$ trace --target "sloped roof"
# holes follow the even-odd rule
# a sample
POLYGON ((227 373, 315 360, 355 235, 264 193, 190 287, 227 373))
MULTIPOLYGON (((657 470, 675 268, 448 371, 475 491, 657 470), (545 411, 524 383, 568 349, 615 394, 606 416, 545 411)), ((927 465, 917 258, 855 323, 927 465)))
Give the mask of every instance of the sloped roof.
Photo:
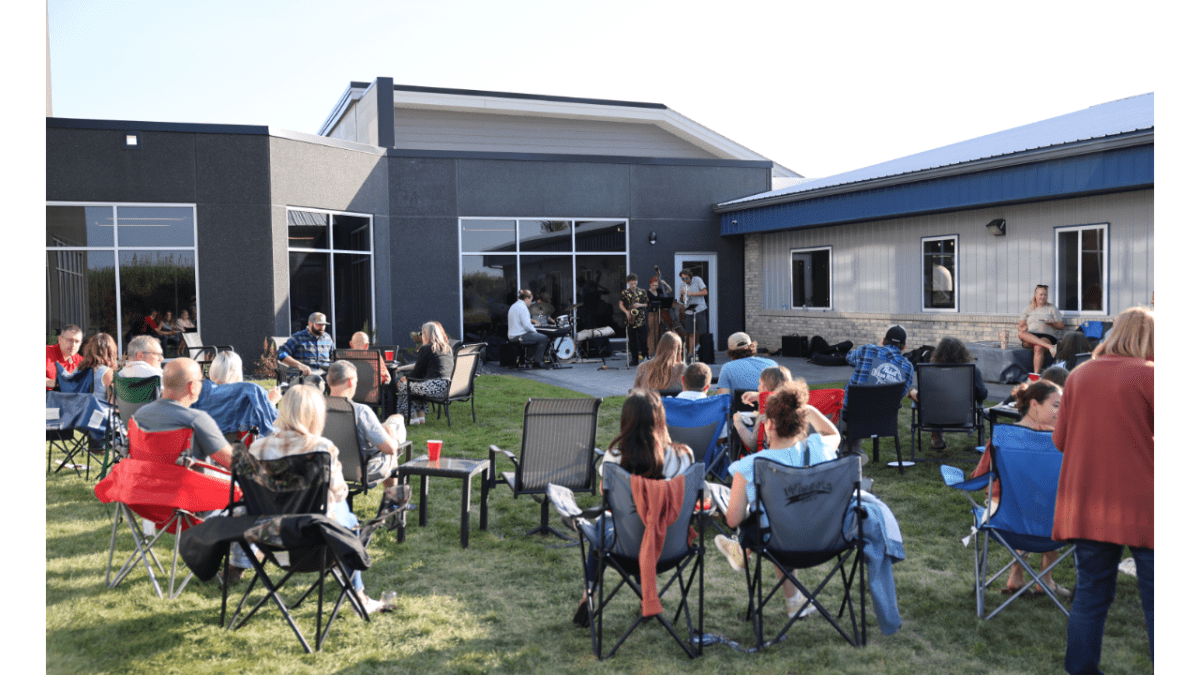
POLYGON ((959 166, 968 171, 973 163, 1035 151, 1154 129, 1154 96, 1152 92, 1090 107, 1086 109, 839 174, 805 181, 798 184, 722 203, 718 207, 719 211, 750 207, 761 201, 775 203, 804 199, 814 192, 837 186, 849 186, 929 171, 959 166))

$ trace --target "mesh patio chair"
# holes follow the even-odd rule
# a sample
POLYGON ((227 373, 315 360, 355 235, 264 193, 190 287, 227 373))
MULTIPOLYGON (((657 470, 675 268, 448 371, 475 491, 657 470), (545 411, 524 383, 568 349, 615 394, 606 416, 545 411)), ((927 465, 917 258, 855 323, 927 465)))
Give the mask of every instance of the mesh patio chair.
POLYGON ((114 466, 111 472, 95 486, 94 492, 101 503, 116 503, 111 535, 106 580, 107 588, 115 588, 142 562, 160 599, 164 596, 155 573, 167 574, 152 549, 165 533, 175 537, 167 595, 171 599, 177 598, 192 577, 190 573, 176 586, 181 533, 202 521, 200 513, 222 508, 227 504, 231 484, 223 468, 184 459, 192 444, 192 428, 143 433, 131 419, 129 426, 130 457, 114 466), (133 537, 134 551, 114 576, 112 566, 122 520, 126 522, 133 537))
POLYGON ((344 478, 349 488, 348 504, 353 512, 353 497, 368 492, 370 488, 378 484, 382 479, 372 482, 366 481, 366 458, 360 447, 354 411, 350 401, 344 398, 326 396, 326 422, 322 435, 331 441, 338 449, 344 478))
POLYGON ((854 647, 866 645, 864 544, 861 520, 866 514, 857 495, 861 477, 861 465, 857 457, 849 456, 810 466, 792 467, 761 457, 754 459, 755 502, 748 517, 756 520, 765 513, 770 525, 759 528, 759 536, 748 538, 744 545, 757 555, 752 574, 750 564, 746 565, 747 583, 757 646, 762 647, 778 643, 810 604, 854 647), (789 580, 806 599, 805 606, 786 622, 777 635, 764 642, 764 614, 776 592, 780 591, 785 580, 789 580), (817 597, 836 575, 842 580, 837 619, 817 597), (794 571, 822 566, 832 560, 833 566, 816 585, 804 586, 794 571), (859 514, 856 537, 849 540, 844 536, 843 524, 847 509, 853 503, 859 514), (763 590, 774 576, 769 570, 765 582, 762 570, 765 562, 781 569, 784 574, 764 596, 763 590), (850 623, 849 633, 839 622, 848 611, 850 623), (858 590, 856 613, 854 590, 858 590))
POLYGON ((728 445, 722 447, 719 442, 721 429, 726 425, 729 418, 730 394, 723 394, 700 399, 690 400, 671 397, 662 400, 671 441, 685 444, 692 448, 695 460, 703 463, 707 474, 724 483, 728 482, 728 467, 731 461, 728 454, 728 445))
POLYGON ((235 351, 232 345, 205 345, 198 332, 181 333, 181 341, 178 348, 179 355, 191 358, 200 365, 203 374, 206 378, 213 361, 219 352, 226 351, 235 351))
POLYGON ((862 439, 871 438, 873 442, 873 460, 879 462, 879 436, 891 436, 894 440, 897 456, 897 462, 888 462, 888 466, 897 466, 902 475, 905 466, 912 466, 913 462, 903 461, 898 429, 898 414, 902 398, 906 392, 904 382, 881 385, 850 385, 848 397, 849 403, 841 412, 847 429, 842 435, 844 447, 848 447, 850 439, 862 439))
MULTIPOLYGON (((600 563, 594 584, 587 580, 587 551, 581 546, 585 589, 594 655, 599 659, 610 658, 639 625, 657 620, 691 659, 702 654, 704 584, 705 517, 694 517, 694 510, 704 493, 704 467, 696 462, 672 481, 647 480, 634 477, 615 463, 606 469, 598 530, 603 532, 610 518, 615 532, 610 549, 603 541, 595 550, 600 563), (636 481, 652 484, 665 491, 676 489, 682 493, 678 514, 667 525, 661 541, 661 552, 654 567, 654 580, 647 578, 639 560, 641 552, 650 550, 644 536, 647 529, 643 514, 638 513, 635 499, 636 481), (623 588, 629 588, 642 603, 632 622, 607 653, 603 652, 605 610, 623 588), (663 603, 673 587, 677 588, 679 599, 672 618, 668 621, 663 603), (619 574, 619 581, 606 594, 603 575, 608 568, 619 574), (694 626, 689 596, 693 588, 698 592, 694 626), (657 575, 669 573, 666 584, 658 585, 657 575), (699 527, 698 536, 689 536, 690 526, 694 523, 699 527), (682 615, 686 629, 682 636, 677 629, 682 615)), ((660 517, 669 517, 669 509, 665 507, 660 517)), ((622 611, 617 616, 628 616, 622 611)))
MULTIPOLYGON (((960 364, 918 363, 915 369, 919 401, 912 403, 910 411, 910 459, 916 463, 915 451, 921 447, 922 431, 977 433, 977 446, 983 446, 982 436, 984 417, 982 408, 974 401, 974 364, 968 363, 960 364)), ((936 461, 924 458, 920 461, 936 461)))
POLYGON ((552 534, 569 541, 575 540, 549 526, 550 502, 545 493, 548 485, 553 483, 574 492, 596 492, 595 447, 597 417, 601 398, 546 399, 529 398, 524 411, 521 455, 519 459, 513 453, 493 445, 489 446, 490 485, 495 487, 497 474, 496 461, 498 453, 512 461, 515 471, 501 473, 500 477, 512 489, 514 498, 528 494, 541 504, 540 525, 525 534, 552 534))
POLYGON ((449 387, 445 396, 440 398, 425 396, 413 392, 409 387, 408 394, 409 408, 407 412, 408 418, 411 419, 412 411, 411 405, 413 400, 423 400, 435 406, 440 419, 442 409, 445 409, 448 428, 452 426, 449 413, 449 404, 458 401, 471 401, 472 421, 477 422, 474 403, 475 385, 475 380, 481 355, 478 348, 483 345, 466 345, 459 350, 455 357, 455 364, 449 387))
POLYGON ((386 388, 383 384, 381 374, 385 369, 382 351, 376 348, 361 349, 335 349, 332 357, 333 361, 342 360, 350 362, 355 368, 357 377, 357 385, 352 400, 359 403, 375 408, 380 408, 384 407, 385 392, 386 388))
POLYGON ((960 468, 942 464, 941 473, 946 486, 962 491, 970 502, 973 523, 969 537, 974 543, 974 573, 977 615, 988 621, 1036 584, 1068 618, 1069 613, 1045 581, 1054 567, 1067 558, 1074 550, 1074 546, 1051 539, 1062 455, 1054 446, 1051 433, 1034 431, 1023 426, 1004 424, 993 428, 991 448, 993 472, 968 480, 960 468), (985 590, 1015 564, 1020 564, 1031 580, 985 617, 985 590), (1049 568, 1036 573, 1019 551, 1044 553, 1059 550, 1068 547, 1049 568), (1012 557, 994 575, 988 576, 989 541, 998 542, 1012 557), (999 496, 999 505, 992 514, 969 494, 986 488, 984 504, 990 504, 994 480, 1004 487, 999 496))

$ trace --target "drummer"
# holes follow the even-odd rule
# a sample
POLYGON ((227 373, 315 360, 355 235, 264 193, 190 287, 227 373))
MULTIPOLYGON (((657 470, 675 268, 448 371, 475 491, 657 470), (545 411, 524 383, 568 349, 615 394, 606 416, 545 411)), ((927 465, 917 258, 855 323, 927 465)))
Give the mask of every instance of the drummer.
POLYGON ((553 325, 553 320, 554 306, 550 301, 550 297, 546 294, 542 294, 538 302, 534 302, 529 305, 529 310, 533 323, 537 325, 553 325))

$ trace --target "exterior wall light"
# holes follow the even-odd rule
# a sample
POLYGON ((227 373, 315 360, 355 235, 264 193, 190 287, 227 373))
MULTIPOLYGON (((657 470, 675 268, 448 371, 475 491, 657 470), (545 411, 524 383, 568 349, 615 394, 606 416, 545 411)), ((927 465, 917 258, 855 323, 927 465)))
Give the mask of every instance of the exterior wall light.
POLYGON ((987 224, 986 227, 990 234, 994 236, 1005 236, 1006 232, 1006 219, 994 219, 987 224))
POLYGON ((656 245, 658 240, 656 232, 652 231, 649 235, 648 240, 650 245, 656 245))

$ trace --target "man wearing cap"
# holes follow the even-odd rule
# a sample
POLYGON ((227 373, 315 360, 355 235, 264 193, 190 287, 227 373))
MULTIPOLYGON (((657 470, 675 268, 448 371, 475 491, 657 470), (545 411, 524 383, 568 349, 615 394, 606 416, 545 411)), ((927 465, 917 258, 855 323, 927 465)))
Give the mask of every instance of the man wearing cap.
POLYGON ((737 332, 729 336, 727 343, 727 354, 731 360, 720 369, 717 386, 717 394, 732 393, 734 389, 753 390, 757 389, 761 372, 767 368, 779 366, 773 359, 757 356, 757 343, 753 341, 749 335, 743 332, 737 332))
POLYGON ((293 334, 279 351, 277 357, 280 362, 299 371, 306 376, 313 374, 313 368, 324 370, 329 367, 331 355, 334 345, 332 338, 327 334, 325 328, 330 324, 322 312, 313 312, 308 318, 307 328, 293 334))
MULTIPOLYGON (((856 367, 845 388, 846 393, 843 406, 844 410, 850 408, 849 385, 871 385, 905 382, 904 394, 912 388, 914 373, 912 364, 902 354, 907 338, 907 331, 901 325, 893 325, 888 328, 880 345, 863 345, 851 350, 846 357, 847 363, 856 367)), ((849 446, 852 451, 858 453, 863 464, 867 462, 867 456, 861 447, 861 439, 849 438, 849 446)))

